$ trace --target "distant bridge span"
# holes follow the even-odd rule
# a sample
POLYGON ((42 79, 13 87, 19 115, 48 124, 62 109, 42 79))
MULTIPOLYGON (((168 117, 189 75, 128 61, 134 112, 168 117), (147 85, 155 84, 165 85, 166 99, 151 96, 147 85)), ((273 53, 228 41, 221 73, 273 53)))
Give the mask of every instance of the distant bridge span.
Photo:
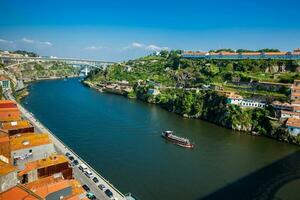
POLYGON ((88 65, 92 67, 98 68, 108 66, 106 65, 117 63, 115 62, 110 61, 94 60, 85 59, 67 58, 57 58, 39 57, 15 57, 1 56, 0 59, 2 62, 9 61, 15 61, 19 63, 21 60, 21 62, 28 61, 28 62, 33 61, 31 62, 40 61, 57 61, 66 62, 67 64, 80 65, 88 65))

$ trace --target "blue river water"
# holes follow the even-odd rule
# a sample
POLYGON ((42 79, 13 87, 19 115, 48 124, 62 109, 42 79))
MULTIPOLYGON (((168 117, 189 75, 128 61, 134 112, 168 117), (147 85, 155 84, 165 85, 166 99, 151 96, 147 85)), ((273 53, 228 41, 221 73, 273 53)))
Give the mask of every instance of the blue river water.
POLYGON ((155 105, 148 104, 116 95, 98 92, 81 84, 78 78, 65 80, 53 80, 37 82, 30 85, 30 95, 23 99, 22 104, 63 141, 97 170, 120 190, 125 193, 130 191, 142 200, 166 200, 181 199, 190 200, 201 199, 251 174, 267 166, 296 152, 299 148, 295 146, 278 142, 268 138, 251 136, 232 131, 201 120, 186 119, 173 113, 168 112, 155 105), (188 138, 195 143, 195 149, 189 150, 176 146, 160 137, 161 131, 168 129, 174 130, 177 134, 188 138))

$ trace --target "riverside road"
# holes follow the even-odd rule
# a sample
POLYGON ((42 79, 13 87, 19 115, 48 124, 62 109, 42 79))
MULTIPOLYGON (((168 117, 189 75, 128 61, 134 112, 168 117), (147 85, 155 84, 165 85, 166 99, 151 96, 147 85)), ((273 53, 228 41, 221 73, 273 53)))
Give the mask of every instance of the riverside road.
MULTIPOLYGON (((97 199, 102 200, 108 200, 111 198, 108 198, 104 192, 97 187, 97 185, 102 184, 105 186, 105 189, 110 189, 108 190, 112 191, 113 195, 116 200, 124 200, 126 199, 124 195, 119 191, 111 184, 99 174, 90 166, 82 159, 71 149, 68 147, 61 141, 49 130, 33 116, 33 114, 28 111, 22 106, 19 103, 18 106, 24 118, 25 118, 31 122, 31 123, 35 128, 36 132, 41 133, 47 133, 50 137, 58 153, 64 154, 68 152, 80 163, 76 166, 73 165, 73 174, 76 179, 83 185, 85 184, 86 185, 90 188, 91 192, 95 195, 97 199), (94 183, 92 179, 87 177, 78 167, 80 164, 84 164, 88 166, 88 168, 92 171, 93 175, 93 177, 97 177, 98 181, 99 180, 98 184, 94 183)), ((14 98, 8 93, 5 94, 6 99, 9 99, 14 100, 14 98)))

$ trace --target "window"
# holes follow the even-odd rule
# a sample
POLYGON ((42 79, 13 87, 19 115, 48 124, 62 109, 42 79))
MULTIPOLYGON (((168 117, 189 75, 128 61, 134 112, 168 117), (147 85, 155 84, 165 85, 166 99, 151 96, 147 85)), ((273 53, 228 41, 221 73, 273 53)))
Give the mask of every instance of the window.
POLYGON ((32 149, 31 150, 30 148, 29 153, 32 153, 32 149))

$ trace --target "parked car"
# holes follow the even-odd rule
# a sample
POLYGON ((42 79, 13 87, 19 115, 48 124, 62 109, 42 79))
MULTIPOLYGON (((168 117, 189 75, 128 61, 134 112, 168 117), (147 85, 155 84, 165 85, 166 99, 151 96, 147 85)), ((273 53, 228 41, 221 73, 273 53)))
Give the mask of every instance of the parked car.
POLYGON ((81 166, 80 164, 78 168, 83 172, 88 169, 86 165, 85 164, 81 164, 81 166))
POLYGON ((73 163, 74 165, 78 165, 79 164, 78 160, 74 160, 73 163))
POLYGON ((96 199, 95 195, 91 192, 89 192, 85 195, 90 199, 95 200, 96 199))
POLYGON ((94 177, 92 180, 96 183, 98 183, 100 181, 96 178, 98 177, 94 177))
POLYGON ((90 189, 87 185, 83 184, 85 185, 82 185, 82 187, 85 191, 89 192, 90 190, 90 189))
POLYGON ((66 152, 65 155, 66 156, 68 157, 72 155, 68 152, 66 152))
POLYGON ((73 156, 69 156, 69 158, 72 162, 75 158, 73 156))
POLYGON ((87 170, 84 172, 87 177, 90 178, 91 178, 93 174, 92 174, 91 170, 87 169, 89 170, 87 170))
POLYGON ((105 185, 101 184, 99 184, 98 187, 100 190, 104 190, 105 189, 105 185))
POLYGON ((114 197, 113 196, 113 193, 108 189, 106 189, 104 193, 110 198, 114 197))

